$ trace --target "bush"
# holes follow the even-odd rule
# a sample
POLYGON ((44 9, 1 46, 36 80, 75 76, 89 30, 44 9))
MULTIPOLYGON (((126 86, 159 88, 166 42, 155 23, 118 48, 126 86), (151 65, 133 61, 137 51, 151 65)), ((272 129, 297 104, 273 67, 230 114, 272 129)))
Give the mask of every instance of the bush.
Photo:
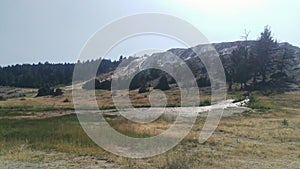
POLYGON ((55 90, 54 89, 47 86, 48 87, 43 87, 38 90, 38 93, 36 97, 49 96, 58 96, 63 94, 62 90, 58 88, 55 90))
POLYGON ((67 97, 66 99, 62 101, 65 103, 66 103, 70 102, 68 98, 67 97))
POLYGON ((288 122, 287 119, 285 119, 282 121, 282 125, 287 126, 288 126, 288 122))
POLYGON ((38 90, 38 93, 36 97, 47 96, 55 94, 54 93, 54 89, 49 88, 51 87, 45 86, 47 87, 43 87, 38 90))
POLYGON ((57 88, 53 94, 53 96, 58 96, 63 95, 63 91, 59 88, 57 88))

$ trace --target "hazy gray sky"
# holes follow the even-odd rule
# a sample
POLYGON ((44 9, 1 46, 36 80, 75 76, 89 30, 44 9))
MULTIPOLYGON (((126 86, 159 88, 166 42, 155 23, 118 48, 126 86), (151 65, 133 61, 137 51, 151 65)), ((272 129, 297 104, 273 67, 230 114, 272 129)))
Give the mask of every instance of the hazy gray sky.
MULTIPOLYGON (((250 39, 256 39, 266 24, 270 26, 275 37, 281 42, 287 41, 296 46, 300 46, 300 13, 299 9, 300 5, 300 1, 296 0, 251 0, 247 1, 237 0, 209 0, 205 1, 197 0, 123 0, 51 0, 0 0, 0 49, 1 65, 21 63, 34 63, 47 61, 54 62, 75 62, 81 49, 90 36, 103 26, 118 18, 134 14, 148 12, 155 12, 173 15, 186 20, 196 27, 212 42, 230 41, 239 40, 244 29, 251 30, 250 39)), ((161 40, 159 46, 155 43, 144 44, 150 48, 156 48, 167 49, 173 47, 180 47, 179 43, 161 40)), ((121 51, 125 48, 118 48, 113 53, 116 55, 128 55, 133 50, 121 51)))

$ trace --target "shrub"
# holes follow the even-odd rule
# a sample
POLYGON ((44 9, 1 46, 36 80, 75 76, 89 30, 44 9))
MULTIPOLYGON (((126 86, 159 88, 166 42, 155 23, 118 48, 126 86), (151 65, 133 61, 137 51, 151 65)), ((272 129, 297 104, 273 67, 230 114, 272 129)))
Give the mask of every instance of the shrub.
POLYGON ((282 125, 287 126, 288 126, 288 122, 287 119, 285 119, 282 121, 282 125))
POLYGON ((55 94, 54 93, 54 89, 49 88, 51 87, 45 86, 47 87, 43 87, 38 90, 38 93, 36 97, 47 96, 55 94))
POLYGON ((66 99, 62 101, 65 103, 66 103, 70 102, 68 98, 67 97, 66 99))
POLYGON ((59 88, 57 88, 53 94, 53 96, 58 96, 63 95, 63 91, 59 88))
POLYGON ((45 87, 43 87, 38 90, 38 93, 36 97, 49 96, 58 96, 63 94, 63 92, 60 88, 54 89, 47 86, 45 87))

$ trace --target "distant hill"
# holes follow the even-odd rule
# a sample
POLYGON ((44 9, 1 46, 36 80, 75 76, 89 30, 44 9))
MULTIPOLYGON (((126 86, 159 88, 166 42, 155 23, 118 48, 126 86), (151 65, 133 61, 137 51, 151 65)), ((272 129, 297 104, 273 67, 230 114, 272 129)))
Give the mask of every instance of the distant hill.
MULTIPOLYGON (((253 41, 240 41, 230 42, 214 43, 212 44, 220 56, 224 56, 230 59, 230 55, 232 54, 233 50, 237 49, 238 46, 247 46, 250 48, 254 47, 255 43, 254 39, 253 41)), ((167 50, 182 58, 183 60, 188 61, 191 63, 197 62, 197 56, 193 51, 193 50, 198 51, 202 48, 206 48, 210 45, 199 45, 194 47, 186 49, 178 48, 167 50)), ((295 58, 295 62, 297 63, 294 67, 293 71, 297 71, 300 67, 300 48, 296 46, 294 46, 286 42, 285 42, 277 44, 279 45, 279 50, 282 50, 286 49, 292 51, 293 55, 295 58)), ((162 58, 164 54, 165 53, 161 53, 162 58)))
MULTIPOLYGON (((194 47, 188 48, 178 48, 170 49, 164 52, 156 53, 149 56, 145 56, 133 59, 129 62, 125 64, 121 64, 119 70, 114 73, 115 77, 124 78, 131 74, 135 74, 140 71, 139 67, 141 63, 145 68, 149 64, 148 68, 154 62, 164 68, 169 67, 176 67, 179 68, 173 71, 175 72, 180 72, 180 63, 174 59, 173 54, 177 56, 183 60, 189 67, 196 78, 197 78, 198 86, 205 86, 209 85, 209 79, 207 74, 206 69, 198 55, 209 55, 207 52, 212 45, 216 50, 220 57, 225 58, 222 59, 223 65, 227 64, 233 60, 232 52, 240 46, 245 46, 251 51, 255 46, 255 41, 236 41, 234 42, 228 42, 216 43, 209 45, 199 45, 194 47), (195 53, 195 51, 199 53, 195 53)), ((289 55, 291 55, 292 63, 287 72, 286 72, 288 76, 298 81, 300 80, 300 48, 292 45, 288 43, 278 43, 278 48, 275 52, 279 54, 274 57, 280 57, 280 53, 285 51, 289 51, 289 55)), ((158 79, 163 75, 168 77, 169 84, 175 79, 172 79, 167 73, 151 71, 150 70, 137 74, 138 77, 134 79, 134 83, 145 82, 149 85, 153 86, 158 79)), ((254 67, 257 65, 253 64, 250 66, 254 67)), ((272 70, 275 72, 277 70, 272 70)), ((136 87, 141 87, 137 85, 136 87)))
MULTIPOLYGON (((33 64, 16 65, 4 67, 0 67, 0 86, 7 86, 24 87, 33 88, 38 88, 46 85, 50 86, 63 85, 68 85, 72 83, 73 73, 75 65, 74 63, 57 64, 43 63, 33 64)), ((199 51, 209 46, 207 45, 199 45, 194 47, 185 49, 183 48, 178 48, 170 49, 166 52, 156 53, 146 57, 153 57, 159 63, 160 61, 165 64, 174 64, 172 59, 169 55, 170 52, 178 56, 187 63, 196 77, 199 78, 206 74, 206 70, 201 61, 193 51, 194 50, 199 51)), ((107 79, 107 74, 113 71, 120 65, 122 71, 128 73, 132 69, 136 69, 138 65, 134 65, 144 58, 137 57, 129 57, 118 61, 104 60, 101 63, 100 67, 98 68, 97 75, 100 79, 104 77, 107 79)), ((255 45, 255 41, 238 41, 234 42, 225 42, 212 44, 220 55, 227 59, 224 61, 230 62, 231 52, 241 45, 251 48, 255 45)), ((294 66, 290 69, 289 74, 298 77, 300 74, 300 48, 285 42, 286 43, 279 43, 279 50, 284 50, 286 49, 292 52, 294 59, 294 66)), ((89 68, 98 65, 100 59, 96 60, 76 63, 82 71, 89 72, 89 68)), ((80 76, 79 74, 77 81, 85 81, 91 79, 93 75, 89 76, 84 75, 80 76)), ((152 80, 158 79, 161 77, 155 76, 152 80)), ((145 77, 145 74, 141 75, 145 77)))

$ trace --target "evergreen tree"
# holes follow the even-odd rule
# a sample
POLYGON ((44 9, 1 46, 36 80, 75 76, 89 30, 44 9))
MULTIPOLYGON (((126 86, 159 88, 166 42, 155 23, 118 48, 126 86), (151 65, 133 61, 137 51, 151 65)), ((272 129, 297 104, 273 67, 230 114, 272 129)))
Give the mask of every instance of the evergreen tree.
POLYGON ((248 80, 250 80, 252 71, 252 65, 250 65, 249 58, 249 52, 247 46, 238 46, 238 48, 233 51, 232 54, 231 58, 232 60, 233 71, 232 78, 234 82, 239 83, 240 83, 240 88, 241 90, 245 87, 248 80))
POLYGON ((271 70, 272 72, 274 55, 276 53, 278 49, 278 45, 276 41, 272 37, 270 28, 267 25, 259 38, 255 43, 255 44, 253 52, 254 54, 252 58, 253 66, 254 70, 253 79, 254 86, 257 82, 256 80, 258 75, 262 77, 262 83, 265 83, 267 78, 268 72, 269 74, 271 70))
POLYGON ((167 78, 163 75, 159 80, 158 84, 153 88, 155 89, 159 89, 164 91, 165 90, 169 90, 170 88, 168 84, 167 78))

